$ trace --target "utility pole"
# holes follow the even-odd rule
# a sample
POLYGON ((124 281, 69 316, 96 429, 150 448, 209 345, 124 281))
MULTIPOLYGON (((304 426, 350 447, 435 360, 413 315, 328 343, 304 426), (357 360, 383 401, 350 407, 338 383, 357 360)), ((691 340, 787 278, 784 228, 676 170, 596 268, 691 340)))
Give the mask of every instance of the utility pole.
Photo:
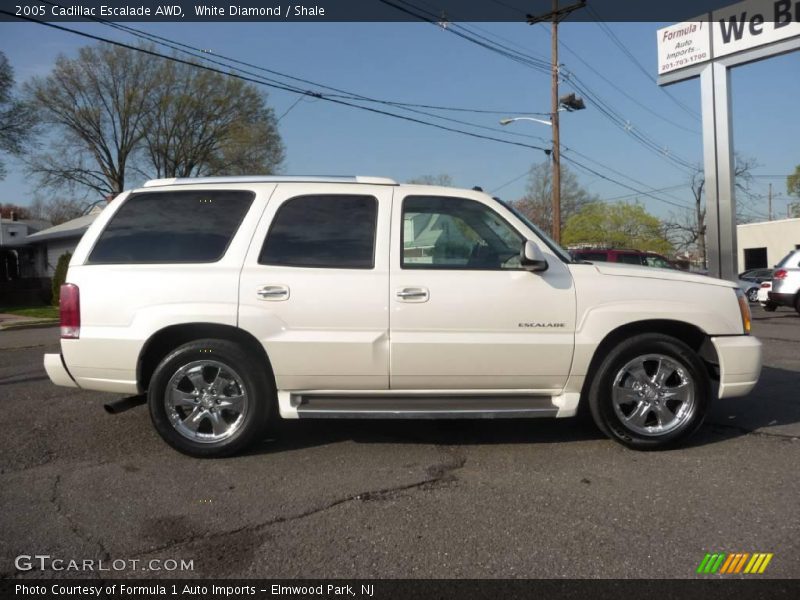
POLYGON ((772 201, 772 183, 769 183, 768 200, 768 220, 771 221, 773 220, 772 201))
POLYGON ((559 6, 559 0, 552 0, 552 12, 539 16, 526 15, 526 20, 531 25, 540 22, 551 21, 551 68, 552 72, 551 95, 552 152, 552 238, 560 244, 561 224, 561 179, 560 156, 559 87, 558 36, 558 24, 572 12, 586 6, 586 0, 561 8, 559 6))

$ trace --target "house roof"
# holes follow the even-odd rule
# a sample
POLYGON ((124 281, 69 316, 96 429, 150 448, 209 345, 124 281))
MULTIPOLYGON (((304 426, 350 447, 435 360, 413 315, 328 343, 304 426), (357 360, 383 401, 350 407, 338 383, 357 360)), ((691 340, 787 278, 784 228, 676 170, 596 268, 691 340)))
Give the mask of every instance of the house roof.
POLYGON ((26 241, 34 243, 44 241, 74 237, 80 237, 97 217, 100 211, 96 213, 91 213, 71 220, 27 236, 26 241))

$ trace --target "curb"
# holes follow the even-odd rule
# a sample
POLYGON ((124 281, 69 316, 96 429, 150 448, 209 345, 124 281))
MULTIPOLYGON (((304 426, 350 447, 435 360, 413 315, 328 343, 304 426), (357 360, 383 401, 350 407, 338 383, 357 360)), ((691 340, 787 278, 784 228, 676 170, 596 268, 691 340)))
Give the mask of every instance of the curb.
POLYGON ((47 327, 58 326, 60 321, 57 319, 49 319, 43 320, 40 319, 36 320, 30 320, 14 321, 3 324, 0 324, 0 331, 13 330, 17 330, 33 328, 43 328, 47 327))

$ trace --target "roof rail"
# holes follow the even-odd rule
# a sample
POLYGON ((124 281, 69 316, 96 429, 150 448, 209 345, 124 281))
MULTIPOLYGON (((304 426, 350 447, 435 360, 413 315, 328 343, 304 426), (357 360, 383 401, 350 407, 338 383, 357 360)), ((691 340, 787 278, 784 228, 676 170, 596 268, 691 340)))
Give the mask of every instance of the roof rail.
POLYGON ((391 178, 355 176, 216 176, 214 177, 180 178, 167 178, 150 180, 144 183, 143 187, 169 186, 178 185, 203 184, 261 183, 287 183, 291 182, 306 183, 354 183, 378 185, 399 185, 391 178))

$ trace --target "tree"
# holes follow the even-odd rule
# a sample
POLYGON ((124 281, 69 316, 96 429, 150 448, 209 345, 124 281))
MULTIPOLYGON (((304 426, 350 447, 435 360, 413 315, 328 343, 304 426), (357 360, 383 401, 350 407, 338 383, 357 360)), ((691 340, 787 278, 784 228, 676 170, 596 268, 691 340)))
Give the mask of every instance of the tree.
MULTIPOLYGON (((705 269, 707 267, 706 220, 705 191, 705 173, 703 167, 697 166, 690 176, 689 183, 693 199, 692 212, 679 215, 673 215, 665 221, 665 229, 672 244, 678 249, 687 251, 696 249, 698 257, 705 269)), ((752 170, 758 166, 754 159, 736 155, 734 162, 734 182, 737 195, 737 221, 744 222, 748 220, 743 211, 752 201, 754 197, 750 189, 753 177, 752 170)))
POLYGON ((90 190, 100 195, 115 194, 124 191, 130 165, 144 134, 144 123, 152 104, 151 92, 157 85, 157 63, 152 56, 114 46, 82 47, 74 60, 60 55, 50 76, 34 78, 26 84, 25 90, 31 103, 36 107, 43 120, 55 133, 50 150, 37 151, 30 156, 29 168, 45 187, 90 190))
POLYGON ((273 111, 266 106, 264 96, 258 88, 241 80, 185 64, 165 61, 158 68, 158 85, 153 91, 153 103, 144 128, 144 142, 147 161, 146 169, 157 177, 185 177, 224 174, 231 175, 258 174, 272 174, 279 170, 284 158, 284 152, 273 111))
POLYGON ((49 221, 54 226, 81 216, 85 214, 90 206, 90 202, 82 201, 77 199, 60 196, 55 196, 46 200, 37 195, 31 204, 30 211, 33 217, 49 221))
POLYGON ((454 183, 452 177, 447 174, 441 174, 437 175, 423 175, 415 178, 408 181, 409 184, 428 185, 432 185, 449 187, 453 187, 454 183))
MULTIPOLYGON (((544 231, 548 233, 552 231, 552 165, 546 161, 531 167, 525 196, 515 202, 518 209, 522 212, 544 231)), ((561 214, 562 230, 567 221, 589 203, 596 201, 597 197, 591 194, 580 185, 575 174, 562 164, 561 171, 561 214)))
POLYGON ((0 203, 0 216, 4 219, 11 219, 13 215, 18 219, 28 219, 32 217, 32 213, 28 208, 9 203, 0 203))
POLYGON ((60 286, 65 283, 69 265, 72 255, 70 252, 66 252, 59 257, 54 273, 51 284, 52 293, 51 300, 53 306, 59 306, 60 302, 60 286))
POLYGON ((565 245, 573 245, 596 244, 619 248, 634 248, 666 254, 672 252, 672 246, 665 236, 661 223, 658 218, 648 213, 641 204, 592 202, 583 206, 580 211, 570 216, 565 225, 561 239, 565 245))
MULTIPOLYGON (((797 165, 793 174, 789 175, 787 178, 787 193, 798 198, 800 201, 800 165, 797 165)), ((789 214, 794 217, 800 217, 800 202, 796 202, 789 205, 789 214)))
MULTIPOLYGON (((15 98, 12 92, 14 81, 13 70, 4 53, 0 52, 0 151, 14 155, 18 155, 23 152, 25 143, 31 136, 36 128, 35 116, 30 106, 15 98)), ((4 163, 0 159, 0 179, 4 178, 6 172, 4 163)))
POLYGON ((146 53, 119 47, 94 46, 80 49, 76 59, 59 56, 51 75, 31 80, 25 87, 27 95, 55 134, 51 150, 38 149, 29 156, 29 168, 44 186, 92 193, 104 197, 122 192, 133 174, 141 178, 274 172, 281 166, 284 151, 272 112, 258 88, 235 78, 153 56, 146 53))

